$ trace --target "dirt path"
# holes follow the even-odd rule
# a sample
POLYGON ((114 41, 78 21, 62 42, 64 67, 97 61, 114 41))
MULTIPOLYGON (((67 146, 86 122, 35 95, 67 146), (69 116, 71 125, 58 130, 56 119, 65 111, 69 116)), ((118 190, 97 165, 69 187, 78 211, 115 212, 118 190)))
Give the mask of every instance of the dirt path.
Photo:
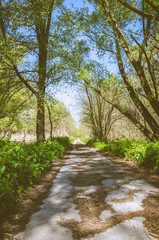
POLYGON ((95 150, 91 149, 84 145, 75 142, 74 147, 69 157, 65 162, 55 179, 49 197, 44 200, 40 210, 32 215, 29 222, 26 226, 25 231, 15 235, 16 239, 25 240, 72 240, 78 239, 85 240, 89 239, 96 240, 127 240, 135 239, 140 240, 159 239, 159 188, 153 186, 140 177, 137 172, 131 171, 131 167, 126 167, 122 161, 115 161, 107 158, 95 150))

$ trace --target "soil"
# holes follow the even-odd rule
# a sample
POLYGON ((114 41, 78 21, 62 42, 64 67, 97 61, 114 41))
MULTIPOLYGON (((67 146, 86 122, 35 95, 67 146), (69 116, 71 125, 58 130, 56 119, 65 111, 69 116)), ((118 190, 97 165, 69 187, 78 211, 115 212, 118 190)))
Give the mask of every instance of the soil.
MULTIPOLYGON (((159 239, 159 193, 150 195, 142 202, 144 210, 141 211, 129 212, 125 214, 116 214, 109 217, 106 221, 102 221, 100 217, 101 212, 106 209, 112 212, 114 211, 111 205, 106 203, 105 199, 109 192, 113 190, 119 189, 120 185, 126 184, 130 181, 124 179, 116 185, 112 187, 112 185, 106 187, 100 183, 106 178, 100 172, 101 168, 103 170, 105 175, 109 175, 111 171, 111 178, 118 179, 120 174, 122 177, 122 173, 112 172, 108 165, 107 169, 102 167, 104 166, 100 163, 96 165, 96 169, 94 169, 100 173, 97 173, 83 174, 84 165, 78 168, 78 176, 74 178, 69 179, 73 185, 80 188, 74 191, 70 197, 78 210, 81 218, 81 223, 74 220, 67 219, 61 219, 59 225, 66 227, 72 231, 73 239, 79 239, 87 237, 87 238, 92 237, 95 233, 100 233, 113 226, 126 220, 132 219, 134 217, 145 217, 144 225, 152 236, 157 239, 159 239), (83 198, 84 190, 79 187, 87 187, 91 185, 101 185, 95 192, 89 193, 88 198, 83 198)), ((14 240, 14 236, 18 233, 24 231, 26 225, 29 221, 30 216, 34 213, 38 211, 43 199, 47 198, 50 192, 50 189, 57 174, 65 161, 69 156, 71 150, 69 150, 61 161, 53 163, 53 167, 51 171, 42 177, 41 181, 30 190, 26 191, 24 196, 19 197, 16 201, 14 208, 8 214, 0 219, 0 240, 14 240)), ((97 151, 102 155, 113 162, 117 168, 120 167, 124 168, 124 173, 125 173, 138 179, 143 179, 155 187, 159 188, 159 174, 152 170, 144 169, 140 167, 135 163, 121 158, 115 157, 103 151, 97 151)), ((132 195, 139 190, 130 190, 127 197, 118 200, 114 200, 114 202, 127 202, 132 201, 132 195)), ((91 157, 90 153, 84 153, 80 152, 80 157, 91 157)), ((91 163, 86 165, 86 167, 93 167, 91 163)), ((80 143, 77 149, 81 147, 80 143)))

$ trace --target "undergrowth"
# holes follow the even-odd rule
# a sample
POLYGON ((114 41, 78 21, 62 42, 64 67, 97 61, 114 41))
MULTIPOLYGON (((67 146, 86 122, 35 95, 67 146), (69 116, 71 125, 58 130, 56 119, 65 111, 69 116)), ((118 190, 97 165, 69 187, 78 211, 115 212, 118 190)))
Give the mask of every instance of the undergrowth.
POLYGON ((136 162, 143 166, 148 168, 150 169, 159 170, 159 141, 157 142, 138 141, 126 139, 120 139, 109 142, 90 139, 87 139, 85 142, 87 145, 95 148, 109 152, 111 152, 111 154, 115 156, 124 157, 128 159, 136 162))
POLYGON ((52 162, 59 159, 63 156, 65 151, 70 145, 69 138, 65 137, 61 138, 57 137, 50 140, 46 140, 45 142, 38 145, 37 143, 32 143, 28 144, 24 143, 20 143, 15 141, 11 141, 0 138, 0 214, 4 213, 9 206, 10 208, 15 199, 19 195, 24 194, 24 189, 29 188, 40 179, 41 175, 52 169, 52 162))

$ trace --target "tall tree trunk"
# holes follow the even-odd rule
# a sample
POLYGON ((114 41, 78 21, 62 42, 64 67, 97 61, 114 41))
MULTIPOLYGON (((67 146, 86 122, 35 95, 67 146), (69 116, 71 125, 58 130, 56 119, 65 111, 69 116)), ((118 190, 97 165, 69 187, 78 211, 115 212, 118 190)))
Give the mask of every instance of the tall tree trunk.
POLYGON ((37 114, 36 125, 36 129, 37 141, 38 143, 45 140, 45 110, 44 106, 45 102, 45 92, 41 92, 41 94, 38 94, 37 99, 37 114))
MULTIPOLYGON (((45 140, 45 90, 46 74, 47 58, 48 44, 50 27, 51 21, 51 17, 54 4, 54 0, 53 0, 51 1, 50 2, 50 6, 49 6, 47 18, 44 20, 42 16, 42 15, 35 20, 35 24, 36 34, 38 44, 39 52, 39 74, 38 89, 38 93, 37 108, 38 106, 37 113, 37 142, 40 142, 45 140)), ((36 3, 32 0, 31 0, 32 4, 36 8, 36 3)), ((35 12, 36 14, 36 10, 35 9, 35 12)))
POLYGON ((116 32, 114 28, 115 41, 116 45, 116 47, 117 57, 119 69, 124 81, 124 83, 128 91, 130 97, 134 103, 137 109, 139 110, 143 117, 146 121, 156 137, 156 139, 159 138, 159 126, 154 118, 138 97, 131 84, 124 69, 123 61, 122 60, 120 50, 119 40, 116 32))
POLYGON ((36 127, 37 133, 37 142, 40 142, 45 140, 45 88, 46 74, 47 56, 47 43, 45 35, 45 32, 42 28, 41 30, 41 35, 38 36, 39 50, 39 76, 38 87, 37 106, 37 129, 36 127))

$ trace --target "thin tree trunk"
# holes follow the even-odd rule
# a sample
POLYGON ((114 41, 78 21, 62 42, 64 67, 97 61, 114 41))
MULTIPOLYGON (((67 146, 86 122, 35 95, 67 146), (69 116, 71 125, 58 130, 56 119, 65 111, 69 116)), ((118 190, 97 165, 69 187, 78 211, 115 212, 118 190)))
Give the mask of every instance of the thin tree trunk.
POLYGON ((112 105, 120 112, 126 117, 141 131, 145 137, 152 141, 157 140, 158 140, 158 136, 155 135, 157 134, 154 134, 147 128, 132 114, 125 109, 123 108, 119 105, 112 102, 104 96, 103 97, 103 93, 98 89, 97 89, 90 84, 90 82, 83 78, 83 80, 88 87, 89 85, 90 89, 91 89, 95 92, 99 94, 105 101, 112 105))
POLYGON ((49 115, 50 127, 50 138, 54 137, 52 136, 53 128, 53 122, 52 121, 50 108, 48 104, 47 105, 49 115))

